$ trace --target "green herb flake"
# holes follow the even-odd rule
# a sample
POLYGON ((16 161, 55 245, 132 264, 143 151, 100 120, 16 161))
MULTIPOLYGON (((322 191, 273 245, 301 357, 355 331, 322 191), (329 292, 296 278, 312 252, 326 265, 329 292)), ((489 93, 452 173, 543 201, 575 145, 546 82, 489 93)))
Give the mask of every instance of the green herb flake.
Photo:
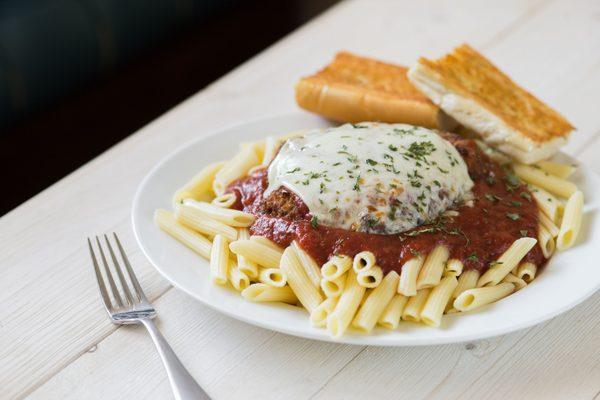
POLYGON ((474 252, 470 254, 466 259, 466 260, 476 262, 479 260, 477 254, 474 252))
POLYGON ((511 219, 511 220, 515 221, 520 219, 520 215, 517 213, 506 213, 507 218, 511 219))
POLYGON ((528 230, 520 230, 520 233, 521 237, 527 237, 528 235, 528 230))
POLYGON ((317 216, 313 216, 310 221, 311 226, 315 229, 317 229, 318 225, 318 220, 317 216))

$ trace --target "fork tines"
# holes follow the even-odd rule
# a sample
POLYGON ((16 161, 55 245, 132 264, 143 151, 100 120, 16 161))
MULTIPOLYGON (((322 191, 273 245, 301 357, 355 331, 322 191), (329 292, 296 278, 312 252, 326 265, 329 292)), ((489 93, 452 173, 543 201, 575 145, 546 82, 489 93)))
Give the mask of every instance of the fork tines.
POLYGON ((87 240, 100 292, 107 311, 111 314, 120 309, 132 309, 142 303, 148 304, 148 302, 128 259, 116 233, 113 233, 114 240, 121 256, 122 263, 120 263, 108 237, 104 235, 105 246, 112 261, 112 268, 110 267, 101 242, 97 235, 95 239, 97 247, 104 268, 104 274, 102 272, 91 241, 89 237, 87 240), (120 285, 120 289, 115 281, 111 269, 115 270, 120 285), (108 281, 108 286, 112 295, 112 300, 107 289, 106 281, 108 281), (124 274, 123 269, 125 269, 129 278, 129 283, 124 274))

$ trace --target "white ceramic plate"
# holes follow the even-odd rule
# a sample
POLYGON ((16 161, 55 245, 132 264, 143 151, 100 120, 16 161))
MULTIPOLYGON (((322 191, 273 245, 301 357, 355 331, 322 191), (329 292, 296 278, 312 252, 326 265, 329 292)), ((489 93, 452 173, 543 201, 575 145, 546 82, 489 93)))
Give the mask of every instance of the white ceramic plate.
MULTIPOLYGON (((175 286, 207 305, 231 317, 265 328, 302 337, 333 342, 325 330, 311 327, 305 310, 282 304, 248 303, 234 290, 209 284, 208 262, 177 242, 153 225, 153 211, 158 208, 170 208, 170 200, 174 192, 206 164, 234 156, 238 143, 303 129, 328 126, 326 121, 307 114, 292 114, 239 125, 205 136, 182 147, 159 163, 142 182, 133 201, 132 219, 136 237, 144 253, 160 273, 175 286)), ((544 321, 570 309, 594 293, 600 286, 600 269, 597 264, 600 259, 600 223, 598 217, 600 178, 582 165, 574 180, 587 196, 582 233, 576 246, 563 253, 556 254, 540 275, 526 288, 497 303, 466 314, 445 316, 441 328, 436 329, 404 322, 397 331, 389 331, 378 328, 370 335, 348 332, 339 342, 366 345, 402 346, 439 344, 478 339, 518 330, 544 321)))

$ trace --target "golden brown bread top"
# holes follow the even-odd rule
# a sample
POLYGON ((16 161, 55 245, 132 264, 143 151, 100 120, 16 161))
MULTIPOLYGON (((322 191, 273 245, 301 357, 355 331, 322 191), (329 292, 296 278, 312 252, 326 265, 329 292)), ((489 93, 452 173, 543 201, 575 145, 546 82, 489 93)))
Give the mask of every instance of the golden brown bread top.
POLYGON ((359 90, 371 95, 377 95, 382 97, 397 98, 419 102, 429 105, 433 108, 437 108, 420 92, 409 82, 406 76, 407 71, 406 67, 390 64, 368 58, 355 55, 348 52, 338 52, 331 63, 314 75, 303 78, 303 80, 330 86, 337 86, 354 91, 359 90))
POLYGON ((464 44, 456 48, 451 53, 437 60, 419 59, 419 63, 430 70, 435 75, 435 79, 451 91, 473 100, 500 118, 508 125, 532 140, 538 142, 545 142, 557 137, 566 137, 574 128, 564 117, 515 83, 484 57, 468 45, 464 44))

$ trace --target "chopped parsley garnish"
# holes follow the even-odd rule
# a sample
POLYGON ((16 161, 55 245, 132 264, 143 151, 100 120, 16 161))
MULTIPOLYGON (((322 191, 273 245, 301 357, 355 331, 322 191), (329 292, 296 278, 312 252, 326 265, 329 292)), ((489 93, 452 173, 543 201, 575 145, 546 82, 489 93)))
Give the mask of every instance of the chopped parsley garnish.
POLYGON ((315 229, 317 229, 318 225, 318 220, 317 216, 313 216, 310 221, 311 226, 315 229))
POLYGON ((530 194, 526 192, 521 192, 520 194, 520 198, 521 197, 528 200, 530 203, 532 199, 530 194))
POLYGON ((527 237, 528 235, 528 230, 520 230, 520 233, 521 237, 527 237))
POLYGON ((493 175, 488 175, 486 178, 486 182, 491 186, 495 184, 495 179, 493 175))
POLYGON ((474 252, 470 254, 466 259, 466 260, 476 262, 479 260, 477 254, 474 252))
POLYGON ((518 177, 514 174, 513 173, 509 173, 503 178, 506 182, 506 188, 508 191, 512 191, 520 187, 520 181, 518 177))
POLYGON ((296 167, 291 170, 289 170, 285 173, 290 174, 300 171, 301 169, 300 167, 296 167))
POLYGON ((498 202, 502 200, 503 199, 494 194, 487 193, 483 196, 487 197, 485 198, 491 202, 498 202))
POLYGON ((356 181, 353 187, 353 190, 356 191, 360 191, 360 180, 361 178, 359 174, 356 178, 356 181))
POLYGON ((374 166, 378 164, 378 162, 374 160, 370 159, 368 159, 367 158, 366 163, 372 166, 374 166))
POLYGON ((523 204, 519 201, 513 201, 515 200, 511 201, 510 200, 510 205, 512 206, 519 207, 523 204))
POLYGON ((520 215, 517 213, 506 213, 507 218, 511 219, 511 220, 515 221, 520 219, 520 215))
POLYGON ((503 264, 503 262, 499 261, 493 261, 489 263, 489 266, 490 268, 495 266, 498 265, 503 264))

